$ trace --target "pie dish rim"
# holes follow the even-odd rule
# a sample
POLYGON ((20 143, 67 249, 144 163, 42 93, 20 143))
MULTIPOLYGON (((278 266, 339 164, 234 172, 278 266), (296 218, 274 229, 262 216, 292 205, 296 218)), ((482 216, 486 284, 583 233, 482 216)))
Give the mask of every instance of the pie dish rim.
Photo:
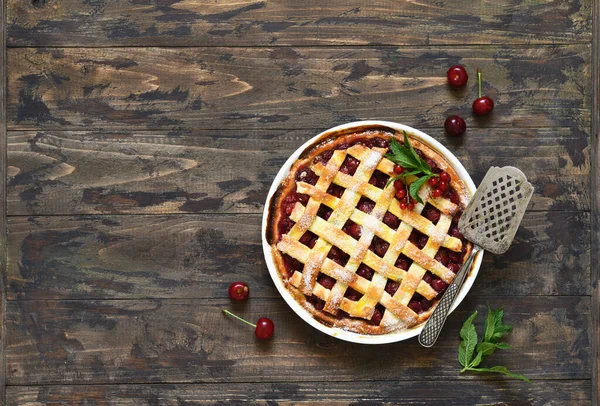
MULTIPOLYGON (((273 247, 268 242, 270 212, 272 200, 279 187, 288 175, 292 166, 306 150, 324 140, 333 136, 337 133, 362 132, 374 129, 385 130, 386 128, 398 132, 406 131, 439 154, 454 170, 462 181, 466 190, 471 196, 475 193, 476 187, 465 168, 455 156, 437 140, 425 133, 412 127, 394 122, 377 120, 365 120, 340 125, 324 131, 311 138, 294 151, 282 166, 272 182, 266 201, 262 219, 261 236, 264 256, 271 278, 282 297, 297 315, 314 328, 335 338, 351 342, 365 344, 384 344, 406 340, 419 334, 423 327, 424 323, 419 324, 411 328, 378 335, 370 334, 362 334, 327 325, 319 320, 299 303, 292 293, 286 287, 275 262, 273 258, 273 247)), ((450 311, 451 312, 462 302, 472 286, 478 273, 483 257, 483 249, 475 257, 470 271, 450 311)))

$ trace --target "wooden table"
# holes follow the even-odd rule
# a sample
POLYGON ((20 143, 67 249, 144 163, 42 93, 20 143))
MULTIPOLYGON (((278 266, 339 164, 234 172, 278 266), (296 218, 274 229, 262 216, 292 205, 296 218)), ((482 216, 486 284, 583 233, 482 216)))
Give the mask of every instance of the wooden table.
POLYGON ((1 68, 9 84, 3 93, 0 168, 2 186, 1 247, 4 272, 1 387, 3 404, 151 405, 232 404, 250 399, 264 405, 325 401, 330 404, 540 404, 573 405, 598 404, 599 271, 598 94, 598 0, 511 1, 315 1, 251 0, 209 2, 168 0, 7 0, 2 21, 7 47, 1 68), (436 347, 422 349, 415 340, 383 346, 363 346, 339 341, 310 328, 282 301, 266 270, 260 243, 260 220, 266 193, 279 167, 293 150, 313 135, 336 124, 367 118, 392 120, 424 130, 456 153, 478 184, 490 166, 518 165, 537 188, 513 247, 503 256, 486 255, 480 274, 468 298, 449 319, 436 347), (514 348, 496 354, 489 360, 532 378, 530 384, 493 375, 460 374, 457 353, 459 326, 471 311, 505 306, 505 321, 515 327, 508 341, 514 348), (223 317, 221 308, 231 308, 252 320, 264 315, 275 319, 276 336, 268 343, 254 342, 252 330, 223 317), (484 71, 484 91, 497 102, 492 116, 473 119, 470 105, 476 94, 475 68, 484 71), (465 91, 449 90, 444 76, 449 65, 464 64, 472 76, 465 91), (469 130, 461 140, 450 140, 443 132, 443 119, 456 112, 467 119, 469 130), (252 288, 250 301, 233 306, 225 290, 233 280, 245 280, 252 288))

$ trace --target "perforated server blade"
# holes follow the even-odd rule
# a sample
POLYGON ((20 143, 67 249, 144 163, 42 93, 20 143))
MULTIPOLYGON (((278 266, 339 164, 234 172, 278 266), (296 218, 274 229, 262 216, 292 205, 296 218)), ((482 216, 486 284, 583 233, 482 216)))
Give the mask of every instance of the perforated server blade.
POLYGON ((502 168, 492 167, 488 171, 459 221, 458 227, 460 232, 475 245, 470 255, 461 268, 434 310, 419 336, 419 343, 426 347, 431 347, 435 343, 455 299, 470 268, 476 253, 483 249, 496 254, 501 254, 507 251, 513 240, 532 195, 534 188, 527 180, 524 174, 517 168, 507 166, 502 168))
POLYGON ((468 239, 482 248, 495 254, 501 254, 507 251, 511 244, 533 193, 534 188, 527 180, 525 176, 519 169, 509 166, 501 168, 495 167, 490 168, 465 211, 461 217, 458 224, 460 232, 468 239))

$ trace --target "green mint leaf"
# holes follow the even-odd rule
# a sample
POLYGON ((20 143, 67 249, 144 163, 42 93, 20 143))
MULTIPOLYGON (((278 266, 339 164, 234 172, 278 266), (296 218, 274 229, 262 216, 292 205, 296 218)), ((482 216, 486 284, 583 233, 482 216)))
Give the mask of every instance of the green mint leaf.
MULTIPOLYGON (((495 343, 485 342, 485 341, 480 343, 477 347, 477 351, 478 355, 481 354, 482 361, 486 357, 492 354, 497 350, 495 349, 507 349, 511 347, 506 344, 507 343, 495 343)), ((477 365, 472 365, 475 366, 477 365)))
POLYGON ((495 343, 499 342, 505 335, 512 331, 512 326, 504 325, 502 320, 504 315, 504 311, 502 307, 493 312, 494 326, 494 331, 491 337, 487 341, 495 343))
POLYGON ((492 338, 495 332, 496 324, 496 312, 492 312, 491 308, 488 305, 488 312, 487 317, 484 323, 484 329, 483 327, 484 335, 483 341, 490 341, 492 338))
POLYGON ((463 367, 468 367, 473 357, 478 338, 473 321, 479 312, 476 311, 464 322, 460 332, 460 336, 462 340, 459 346, 459 352, 458 359, 460 363, 463 367))
POLYGON ((395 137, 391 137, 390 146, 390 148, 392 152, 392 154, 396 155, 400 155, 403 154, 402 148, 403 148, 401 144, 397 141, 395 137))
POLYGON ((409 176, 416 175, 417 175, 423 171, 418 170, 414 170, 414 171, 407 172, 403 172, 400 176, 404 178, 409 176))
POLYGON ((470 368, 469 370, 473 371, 482 372, 490 372, 501 373, 513 378, 519 379, 529 383, 531 383, 531 381, 526 377, 524 375, 511 373, 506 367, 502 366, 495 366, 491 368, 470 368))
POLYGON ((406 169, 411 169, 415 167, 415 164, 410 157, 407 157, 404 153, 396 154, 389 154, 389 153, 384 156, 393 162, 401 166, 406 169))
POLYGON ((386 158, 399 165, 406 169, 411 169, 419 167, 419 162, 415 160, 410 151, 410 150, 401 145, 393 136, 390 143, 391 153, 386 154, 386 158))
MULTIPOLYGON (((415 161, 421 169, 423 169, 423 165, 422 159, 416 152, 408 140, 407 134, 406 131, 403 132, 404 136, 404 145, 409 151, 415 161)), ((427 165, 426 162, 425 165, 427 165)))
POLYGON ((483 356, 481 352, 477 352, 477 354, 473 360, 472 360, 467 369, 478 366, 483 360, 483 356))
POLYGON ((409 188, 409 192, 411 196, 412 197, 418 202, 422 204, 424 204, 423 200, 422 200, 418 194, 419 189, 423 186, 423 184, 427 182, 431 176, 432 175, 426 175, 416 180, 416 181, 410 184, 409 188))

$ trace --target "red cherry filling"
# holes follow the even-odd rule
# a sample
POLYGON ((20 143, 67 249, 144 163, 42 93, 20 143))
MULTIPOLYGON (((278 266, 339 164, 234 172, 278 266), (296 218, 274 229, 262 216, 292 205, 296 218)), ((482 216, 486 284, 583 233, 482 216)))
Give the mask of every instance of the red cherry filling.
POLYGON ((358 210, 360 210, 366 213, 370 213, 373 209, 375 207, 375 203, 371 200, 365 197, 361 197, 357 205, 358 210))
POLYGON ((401 283, 391 280, 388 279, 386 283, 385 290, 386 292, 392 296, 395 294, 398 289, 401 283))
POLYGON ((375 309, 372 317, 370 321, 372 325, 379 325, 381 322, 385 309, 379 304, 378 304, 375 309))
POLYGON ((329 187, 327 191, 327 193, 338 198, 341 198, 345 190, 346 189, 338 185, 332 183, 329 187))
POLYGON ((287 274, 288 278, 292 276, 295 271, 302 272, 303 268, 303 264, 292 257, 286 254, 282 255, 287 272, 287 274))
POLYGON ((415 300, 411 300, 408 304, 408 307, 416 313, 421 313, 421 306, 419 301, 415 300))
POLYGON ((389 212, 386 212, 382 220, 384 224, 385 224, 392 229, 396 230, 399 226, 400 225, 400 221, 396 216, 389 212))
POLYGON ((435 260, 439 262, 445 266, 447 266, 450 260, 449 255, 449 250, 445 248, 440 248, 434 257, 435 260))
POLYGON ((458 252, 450 251, 449 256, 450 261, 455 263, 462 264, 463 260, 463 254, 462 252, 458 252))
POLYGON ((339 320, 350 317, 349 316, 349 314, 342 310, 338 310, 338 312, 335 318, 339 320))
POLYGON ((365 264, 361 264, 358 269, 357 268, 356 274, 370 281, 373 278, 374 274, 374 270, 366 265, 365 264))
POLYGON ((328 220, 331 215, 333 211, 332 209, 327 206, 323 204, 321 204, 318 211, 317 210, 317 215, 325 220, 328 220))
POLYGON ((422 215, 428 219, 434 224, 437 224, 440 218, 440 211, 431 205, 427 204, 423 210, 422 215))
POLYGON ((456 273, 460 270, 461 266, 455 263, 451 263, 447 265, 447 268, 453 272, 456 273))
POLYGON ((422 311, 426 311, 431 307, 433 303, 427 299, 423 298, 420 302, 422 311))
POLYGON ((404 270, 408 270, 413 261, 409 258, 407 257, 403 254, 401 254, 398 258, 395 263, 395 266, 399 268, 404 270))
POLYGON ((320 311, 323 310, 325 303, 326 302, 316 296, 312 295, 314 296, 311 296, 307 297, 307 300, 312 304, 315 309, 320 311))
POLYGON ((359 240, 361 236, 362 232, 362 231, 361 227, 357 224, 349 220, 346 223, 342 229, 344 232, 352 237, 357 240, 359 240))
POLYGON ((424 274, 423 279, 423 281, 427 282, 425 283, 431 284, 433 278, 432 277, 433 275, 428 271, 424 274))
POLYGON ((383 189, 385 186, 389 178, 389 176, 382 172, 378 170, 376 170, 369 181, 369 183, 379 188, 383 189))
POLYGON ((430 284, 433 289, 439 294, 443 294, 447 288, 448 284, 442 280, 438 278, 437 279, 433 279, 430 284))
POLYGON ((453 223, 450 228, 449 231, 449 235, 453 237, 458 238, 462 240, 464 238, 462 234, 459 230, 457 224, 453 223))
POLYGON ((345 293, 345 295, 343 296, 352 301, 358 301, 363 295, 360 293, 351 288, 348 288, 345 293))
POLYGON ((360 161, 349 155, 347 155, 345 160, 340 168, 340 172, 351 175, 354 175, 360 163, 360 161))
POLYGON ((281 235, 288 233, 291 230, 295 223, 291 220, 288 218, 283 218, 279 221, 278 228, 279 232, 279 236, 281 239, 281 235))
POLYGON ((315 158, 315 161, 318 162, 322 162, 323 165, 326 165, 329 160, 330 160, 333 154, 333 150, 328 150, 323 153, 315 158))
POLYGON ((420 249, 421 249, 426 245, 429 238, 429 237, 423 234, 414 228, 409 237, 409 241, 415 245, 420 249))
POLYGON ((345 266, 349 259, 349 255, 344 252, 338 248, 334 246, 330 249, 330 250, 327 256, 328 258, 342 266, 345 266))
POLYGON ((318 177, 310 168, 305 167, 299 169, 296 174, 296 180, 300 182, 310 183, 308 184, 314 185, 317 183, 318 177))
POLYGON ((374 236, 370 247, 371 251, 373 251, 378 256, 383 258, 389 247, 389 245, 390 244, 376 236, 374 236))
POLYGON ((312 249, 316 243, 318 238, 318 236, 313 233, 309 231, 308 231, 303 234, 299 241, 303 244, 307 246, 312 249))
POLYGON ((320 272, 317 278, 317 282, 327 289, 332 289, 336 282, 336 280, 327 275, 324 274, 320 272))

